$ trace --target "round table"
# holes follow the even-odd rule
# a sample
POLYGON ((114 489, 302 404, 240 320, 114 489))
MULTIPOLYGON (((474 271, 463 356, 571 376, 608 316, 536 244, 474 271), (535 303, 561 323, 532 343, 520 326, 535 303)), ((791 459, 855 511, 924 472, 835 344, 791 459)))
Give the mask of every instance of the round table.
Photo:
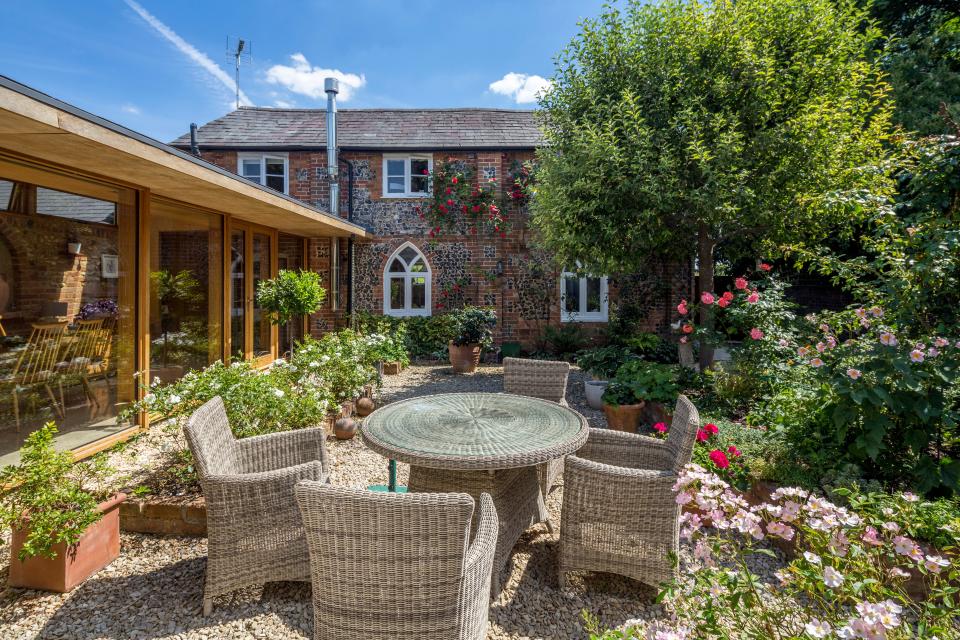
POLYGON ((410 464, 409 490, 413 492, 465 492, 478 501, 481 493, 490 493, 496 507, 500 526, 494 567, 501 570, 520 536, 532 523, 550 522, 535 467, 575 452, 586 442, 589 430, 586 418, 566 407, 543 399, 500 393, 453 393, 417 397, 383 406, 365 419, 361 429, 366 446, 390 459, 410 464))

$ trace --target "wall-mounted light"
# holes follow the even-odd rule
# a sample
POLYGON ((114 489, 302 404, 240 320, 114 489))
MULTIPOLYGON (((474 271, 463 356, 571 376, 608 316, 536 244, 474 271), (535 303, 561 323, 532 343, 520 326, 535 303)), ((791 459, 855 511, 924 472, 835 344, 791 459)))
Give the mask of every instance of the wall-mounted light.
POLYGON ((498 277, 502 277, 504 273, 504 265, 503 260, 499 260, 496 264, 496 273, 498 277))
POLYGON ((77 241, 67 241, 67 253, 70 255, 76 256, 80 255, 81 249, 81 243, 77 241))

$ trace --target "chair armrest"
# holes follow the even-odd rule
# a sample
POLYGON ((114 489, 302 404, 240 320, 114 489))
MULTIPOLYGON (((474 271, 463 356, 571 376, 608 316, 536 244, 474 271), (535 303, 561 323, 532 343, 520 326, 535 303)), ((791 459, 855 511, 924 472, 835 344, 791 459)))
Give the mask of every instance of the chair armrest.
POLYGON ((584 459, 577 456, 568 456, 565 461, 564 482, 564 510, 570 503, 572 510, 603 511, 613 511, 634 514, 637 518, 655 512, 667 512, 675 518, 679 508, 672 489, 678 477, 673 471, 626 468, 584 459))
POLYGON ((481 575, 485 571, 489 574, 492 570, 492 564, 497 542, 499 526, 497 515, 493 501, 490 495, 486 493, 481 493, 477 530, 466 556, 464 574, 469 575, 479 571, 481 575))
POLYGON ((237 440, 237 446, 240 469, 245 473, 261 473, 291 467, 313 461, 319 461, 322 465, 324 472, 329 473, 330 463, 325 445, 326 433, 322 428, 309 428, 261 435, 237 440))
POLYGON ((276 470, 252 473, 207 476, 201 480, 204 497, 208 507, 208 518, 226 521, 241 519, 247 514, 261 515, 265 510, 297 508, 294 489, 297 483, 302 480, 328 482, 329 472, 320 461, 314 460, 309 462, 276 470))
POLYGON ((581 458, 609 465, 626 468, 663 470, 672 469, 673 455, 665 441, 651 437, 606 429, 591 429, 587 443, 575 454, 581 458))

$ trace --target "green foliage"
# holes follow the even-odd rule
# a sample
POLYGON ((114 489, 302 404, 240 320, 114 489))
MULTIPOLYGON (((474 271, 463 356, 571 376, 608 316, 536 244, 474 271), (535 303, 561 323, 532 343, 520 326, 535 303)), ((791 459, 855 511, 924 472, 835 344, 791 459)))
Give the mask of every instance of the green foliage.
POLYGON ((678 379, 680 367, 673 365, 666 365, 638 360, 629 360, 621 365, 603 394, 603 401, 610 405, 636 404, 642 401, 661 403, 669 407, 675 402, 679 391, 678 379))
POLYGON ((582 328, 578 323, 563 323, 559 326, 551 325, 545 325, 543 331, 543 340, 548 346, 553 355, 561 359, 571 359, 576 353, 582 349, 586 341, 582 328))
POLYGON ((636 357, 628 348, 614 345, 601 346, 580 351, 577 355, 576 362, 580 368, 601 380, 608 380, 614 376, 622 363, 636 357))
POLYGON ((478 344, 483 348, 488 349, 492 346, 493 336, 493 329, 496 325, 497 319, 495 311, 491 308, 486 308, 467 306, 449 313, 452 319, 452 331, 449 338, 455 346, 478 344))
POLYGON ((538 153, 538 188, 531 219, 559 264, 581 264, 595 274, 631 272, 652 255, 689 255, 693 236, 724 245, 729 253, 757 242, 783 242, 793 238, 820 239, 851 228, 862 216, 862 207, 835 195, 869 188, 874 193, 890 192, 890 180, 884 173, 870 169, 884 159, 890 116, 886 85, 870 53, 876 33, 860 31, 863 15, 829 0, 742 0, 735 2, 698 3, 670 0, 649 4, 633 0, 620 9, 608 6, 598 18, 582 21, 580 32, 557 59, 553 88, 541 101, 545 143, 538 153))
POLYGON ((103 476, 104 469, 95 462, 74 464, 70 453, 55 450, 53 442, 58 428, 52 423, 48 423, 28 436, 20 451, 21 461, 17 466, 7 466, 0 474, 0 487, 5 488, 0 496, 0 525, 5 529, 26 527, 28 532, 19 556, 21 560, 34 556, 55 557, 54 544, 65 543, 68 547, 77 543, 87 528, 102 517, 97 507, 99 500, 92 490, 92 483, 103 476))
POLYGON ((506 232, 508 223, 500 207, 496 204, 495 197, 497 189, 496 180, 491 178, 485 182, 478 181, 474 170, 457 162, 445 161, 436 165, 430 178, 432 197, 424 208, 417 207, 418 214, 431 226, 428 236, 432 238, 443 230, 476 233, 478 229, 499 234, 506 232))
POLYGON ((955 548, 960 547, 960 501, 953 499, 921 500, 910 494, 897 495, 881 492, 860 493, 856 488, 836 489, 835 495, 843 497, 855 511, 871 520, 874 526, 881 527, 884 522, 893 521, 903 523, 904 533, 912 538, 930 543, 937 549, 955 548))
POLYGON ((389 316, 376 315, 365 312, 357 321, 357 332, 365 336, 368 344, 368 359, 372 362, 399 362, 406 367, 410 363, 409 347, 408 324, 402 319, 389 316))
POLYGON ((281 370, 291 369, 295 376, 295 384, 322 388, 330 395, 337 404, 355 399, 361 395, 365 385, 373 383, 376 379, 375 363, 381 354, 379 350, 384 344, 381 340, 365 337, 349 328, 325 334, 319 339, 308 337, 297 347, 289 366, 280 366, 281 370))
POLYGON ((256 294, 258 302, 271 322, 278 325, 283 325, 297 317, 311 314, 319 310, 325 299, 326 291, 322 286, 319 274, 313 271, 299 270, 280 270, 276 278, 262 281, 258 285, 256 294))
POLYGON ((404 326, 406 349, 413 358, 427 358, 445 354, 450 337, 454 332, 455 315, 448 313, 424 317, 420 316, 404 318, 374 314, 367 312, 355 313, 357 330, 362 334, 377 333, 391 333, 404 326))
POLYGON ((150 275, 153 286, 153 292, 159 301, 162 308, 176 301, 191 303, 196 303, 203 299, 203 295, 200 283, 189 270, 183 270, 174 274, 167 270, 152 271, 150 275))

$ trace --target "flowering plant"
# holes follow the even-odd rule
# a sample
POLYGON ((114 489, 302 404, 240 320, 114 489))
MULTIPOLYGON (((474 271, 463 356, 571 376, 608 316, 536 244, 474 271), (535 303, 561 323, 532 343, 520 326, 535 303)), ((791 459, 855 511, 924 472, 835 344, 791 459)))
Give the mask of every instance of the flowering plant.
MULTIPOLYGON (((960 569, 954 549, 926 551, 904 533, 905 525, 893 514, 888 518, 865 517, 853 508, 841 507, 798 488, 780 488, 772 494, 770 501, 751 506, 723 480, 693 463, 682 472, 674 487, 678 504, 693 504, 709 516, 712 527, 706 528, 703 517, 693 512, 681 515, 682 537, 694 542, 694 556, 699 565, 687 577, 668 585, 660 595, 674 616, 669 631, 676 638, 739 638, 771 640, 802 638, 881 639, 955 637, 954 601, 960 569), (758 556, 777 557, 769 545, 790 547, 794 558, 776 572, 777 582, 765 581, 754 572, 758 556), (917 599, 909 593, 910 579, 920 582, 927 596, 917 599)), ((904 493, 899 499, 908 502, 916 498, 904 493)))
POLYGON ((344 329, 337 332, 327 333, 319 339, 308 337, 302 342, 294 354, 290 366, 315 385, 324 388, 337 403, 353 400, 361 395, 365 386, 375 382, 377 378, 374 363, 379 354, 372 350, 382 344, 376 340, 371 342, 356 332, 349 329, 344 329))
POLYGON ((418 216, 430 225, 428 236, 432 239, 444 229, 462 229, 465 225, 473 235, 481 228, 505 236, 507 229, 507 222, 504 213, 495 201, 496 181, 492 178, 483 183, 475 177, 475 171, 458 163, 447 161, 438 165, 430 176, 432 187, 432 198, 426 205, 417 208, 418 216))
MULTIPOLYGON (((750 480, 750 467, 738 447, 721 436, 719 427, 713 423, 707 423, 698 428, 693 453, 693 461, 705 468, 739 490, 744 491, 749 488, 750 480)), ((669 426, 664 422, 658 422, 652 425, 653 437, 664 439, 669 436, 669 426)))
POLYGON ((109 299, 102 299, 95 302, 89 302, 82 305, 75 318, 82 320, 99 317, 111 317, 116 318, 119 314, 119 309, 116 301, 109 299))
POLYGON ((511 163, 510 174, 512 181, 507 195, 514 202, 521 206, 526 205, 536 193, 535 182, 535 173, 536 169, 535 164, 531 161, 522 162, 515 160, 511 163))

